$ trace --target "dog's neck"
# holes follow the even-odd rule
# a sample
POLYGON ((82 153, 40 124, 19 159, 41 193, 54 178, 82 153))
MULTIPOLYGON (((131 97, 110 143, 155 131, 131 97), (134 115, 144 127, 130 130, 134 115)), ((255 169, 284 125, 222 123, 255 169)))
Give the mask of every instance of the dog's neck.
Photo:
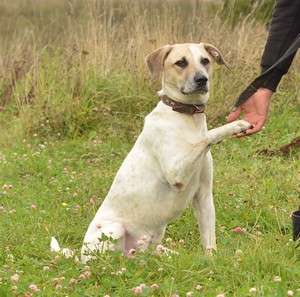
POLYGON ((162 88, 158 93, 158 94, 160 97, 165 95, 166 96, 173 100, 186 104, 201 104, 206 105, 207 101, 208 101, 209 93, 204 94, 194 94, 186 95, 181 93, 174 89, 167 86, 164 83, 162 88))
POLYGON ((200 113, 204 113, 205 109, 205 105, 201 104, 188 104, 179 102, 172 99, 165 95, 161 96, 160 97, 161 101, 165 104, 172 108, 172 110, 177 112, 182 113, 189 115, 199 114, 200 113))

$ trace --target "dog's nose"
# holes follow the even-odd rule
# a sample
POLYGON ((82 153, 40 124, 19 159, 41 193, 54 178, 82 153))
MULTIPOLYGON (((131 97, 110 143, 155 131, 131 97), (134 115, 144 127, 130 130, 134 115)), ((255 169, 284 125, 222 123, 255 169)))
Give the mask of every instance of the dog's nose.
POLYGON ((208 80, 208 78, 202 74, 196 74, 194 78, 195 83, 197 83, 197 85, 202 86, 206 85, 206 84, 208 80))

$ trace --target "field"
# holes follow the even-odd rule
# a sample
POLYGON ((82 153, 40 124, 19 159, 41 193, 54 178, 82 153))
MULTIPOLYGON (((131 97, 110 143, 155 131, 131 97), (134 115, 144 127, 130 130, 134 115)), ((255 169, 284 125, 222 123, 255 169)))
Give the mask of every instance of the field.
POLYGON ((77 257, 87 227, 105 196, 122 161, 130 149, 143 125, 143 119, 158 101, 156 94, 160 84, 150 81, 143 58, 157 47, 169 43, 205 40, 219 47, 231 67, 230 71, 216 65, 213 77, 213 85, 207 113, 209 126, 214 127, 225 123, 225 117, 237 96, 259 71, 259 61, 267 34, 265 22, 254 10, 232 21, 232 14, 225 13, 218 1, 137 1, 123 0, 115 1, 1 0, 0 5, 0 252, 0 297, 11 296, 113 296, 122 297, 133 296, 132 288, 144 283, 147 287, 141 296, 224 296, 229 297, 258 296, 271 297, 300 296, 300 250, 292 240, 290 213, 299 207, 300 189, 300 165, 299 150, 286 155, 276 154, 270 157, 259 154, 260 149, 275 149, 299 136, 299 111, 300 62, 298 58, 274 97, 268 123, 262 133, 243 139, 230 139, 212 148, 215 169, 214 193, 217 216, 217 253, 211 257, 205 256, 201 248, 196 222, 191 208, 169 225, 163 244, 179 253, 169 256, 159 255, 153 250, 137 254, 134 259, 127 259, 117 253, 109 253, 100 256, 88 266, 83 265, 74 258, 68 259, 50 252, 50 237, 55 236, 62 246, 74 250, 77 257))

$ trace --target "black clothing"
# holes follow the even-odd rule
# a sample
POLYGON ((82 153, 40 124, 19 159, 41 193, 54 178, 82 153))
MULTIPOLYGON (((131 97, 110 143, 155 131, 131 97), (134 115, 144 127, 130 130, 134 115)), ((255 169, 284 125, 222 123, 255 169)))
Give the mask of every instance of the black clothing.
POLYGON ((282 56, 270 67, 266 70, 251 83, 240 95, 238 99, 235 104, 235 108, 239 106, 250 98, 260 87, 264 87, 270 89, 271 89, 271 86, 277 86, 283 74, 278 71, 286 62, 292 60, 296 52, 300 47, 300 33, 294 41, 282 56))
MULTIPOLYGON (((285 53, 297 38, 300 40, 300 0, 277 0, 274 10, 271 23, 269 35, 267 41, 261 61, 262 75, 256 78, 244 92, 240 96, 235 105, 238 106, 247 100, 252 95, 253 95, 258 88, 263 87, 272 90, 274 93, 283 75, 286 74, 291 64, 296 52, 295 48, 293 50, 283 61, 275 65, 274 65, 285 53)), ((298 42, 295 47, 299 47, 298 42)))
MULTIPOLYGON (((300 0, 278 0, 275 7, 272 18, 269 35, 267 41, 261 62, 262 72, 263 72, 273 65, 283 54, 289 47, 300 32, 300 0)), ((275 91, 282 77, 288 70, 295 55, 295 53, 284 62, 277 66, 268 76, 262 87, 265 87, 273 91, 275 91)))

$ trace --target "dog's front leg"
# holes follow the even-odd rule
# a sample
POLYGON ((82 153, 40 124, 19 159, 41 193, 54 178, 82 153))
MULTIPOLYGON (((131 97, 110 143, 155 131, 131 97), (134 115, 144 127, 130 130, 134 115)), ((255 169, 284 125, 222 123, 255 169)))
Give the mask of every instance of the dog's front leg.
POLYGON ((214 144, 218 143, 224 139, 226 138, 242 132, 245 131, 251 127, 251 124, 246 121, 242 120, 238 120, 220 127, 209 130, 207 134, 209 144, 214 144))
POLYGON ((167 133, 159 127, 155 125, 148 132, 148 139, 152 140, 147 144, 149 144, 156 159, 159 161, 160 167, 167 181, 173 188, 181 191, 184 190, 187 185, 190 181, 195 172, 199 168, 198 164, 209 149, 209 145, 220 142, 223 139, 243 131, 250 127, 250 124, 245 121, 241 120, 208 131, 206 136, 197 142, 191 143, 179 135, 168 130, 167 133))
POLYGON ((199 162, 201 162, 203 156, 205 155, 209 148, 209 144, 207 140, 208 139, 204 139, 198 143, 190 144, 192 143, 175 143, 171 146, 166 147, 177 148, 172 152, 168 155, 164 154, 167 150, 161 149, 157 154, 161 167, 164 176, 170 185, 176 190, 180 191, 184 191, 186 187, 189 183, 196 170, 198 170, 199 166, 199 162))
POLYGON ((226 138, 242 132, 251 127, 251 124, 243 120, 239 120, 214 129, 209 130, 204 138, 196 143, 188 143, 183 139, 174 137, 173 142, 171 140, 173 139, 166 139, 165 141, 155 142, 153 148, 158 160, 160 161, 161 167, 169 183, 180 190, 183 190, 191 178, 194 174, 198 167, 197 165, 206 154, 211 144, 215 144, 226 138))

